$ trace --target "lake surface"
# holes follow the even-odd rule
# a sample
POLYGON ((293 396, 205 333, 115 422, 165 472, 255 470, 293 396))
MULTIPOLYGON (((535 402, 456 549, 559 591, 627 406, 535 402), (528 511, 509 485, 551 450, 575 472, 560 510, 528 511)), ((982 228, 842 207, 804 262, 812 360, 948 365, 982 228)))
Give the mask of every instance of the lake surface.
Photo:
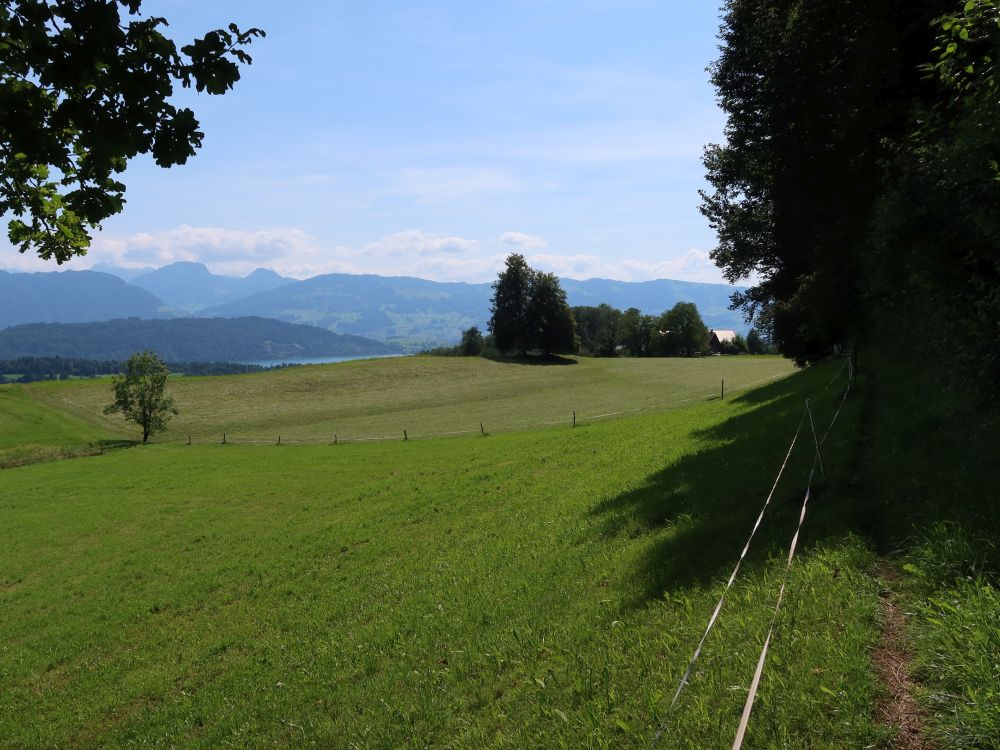
POLYGON ((290 358, 258 360, 249 360, 240 362, 240 364, 246 364, 257 365, 265 367, 273 367, 284 364, 308 365, 317 364, 324 364, 367 359, 374 359, 400 357, 410 355, 402 354, 397 354, 375 355, 363 355, 328 357, 290 358))

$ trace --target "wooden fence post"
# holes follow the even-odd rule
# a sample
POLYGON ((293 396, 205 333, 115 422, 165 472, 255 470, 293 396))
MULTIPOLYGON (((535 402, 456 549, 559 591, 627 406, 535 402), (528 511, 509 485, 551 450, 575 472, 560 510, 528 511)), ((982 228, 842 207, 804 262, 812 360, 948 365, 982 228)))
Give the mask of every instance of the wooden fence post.
POLYGON ((481 433, 484 437, 486 435, 483 423, 480 423, 481 433))
POLYGON ((723 377, 721 387, 721 399, 724 400, 725 392, 725 382, 723 377))
POLYGON ((404 428, 403 432, 404 436, 404 441, 407 441, 408 439, 407 431, 404 428))
POLYGON ((572 426, 575 428, 577 425, 576 413, 574 410, 572 414, 573 415, 572 426))

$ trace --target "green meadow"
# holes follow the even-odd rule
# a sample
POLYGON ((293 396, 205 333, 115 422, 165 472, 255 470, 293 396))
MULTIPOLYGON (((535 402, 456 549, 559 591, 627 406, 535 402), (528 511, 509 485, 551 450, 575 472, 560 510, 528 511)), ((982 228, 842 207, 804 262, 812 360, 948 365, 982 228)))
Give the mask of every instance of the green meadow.
MULTIPOLYGON (((838 368, 830 364, 742 394, 658 413, 564 428, 438 440, 331 446, 152 445, 94 457, 5 470, 2 506, 7 542, 0 553, 0 733, 10 747, 648 747, 660 727, 662 747, 716 747, 731 740, 771 612, 813 453, 803 441, 688 687, 672 712, 669 701, 802 416, 805 397, 813 397, 818 422, 830 420, 844 382, 828 387, 838 368)), ((856 406, 849 401, 824 455, 829 481, 820 484, 750 729, 750 746, 860 747, 886 734, 874 721, 875 681, 868 654, 877 636, 877 585, 870 575, 874 556, 852 529, 856 510, 837 484, 854 461, 848 431, 856 406)))
MULTIPOLYGON (((815 450, 803 409, 807 398, 820 433, 830 424, 847 380, 839 361, 795 373, 779 359, 721 358, 659 364, 593 361, 548 366, 414 357, 395 361, 397 376, 383 361, 290 370, 243 377, 176 379, 171 385, 189 420, 211 434, 222 418, 242 413, 247 434, 319 434, 355 407, 357 427, 383 418, 385 426, 421 416, 443 431, 504 402, 538 423, 580 401, 638 412, 570 424, 423 440, 279 446, 166 443, 0 470, 0 733, 4 747, 651 748, 703 748, 731 743, 772 613, 815 450), (739 577, 675 707, 670 701, 800 422, 805 426, 739 577), (729 383, 778 378, 717 399, 712 391, 723 375, 729 383), (450 406, 435 412, 424 389, 450 406), (239 398, 260 405, 260 424, 239 398), (311 387, 317 416, 302 406, 311 387)), ((890 589, 902 610, 926 735, 943 747, 994 747, 1000 706, 996 685, 997 519, 988 466, 997 446, 997 423, 954 394, 925 407, 932 374, 918 370, 904 383, 862 374, 829 435, 755 706, 745 747, 890 748, 897 730, 883 714, 888 692, 875 663, 890 589)), ((4 450, 36 453, 131 434, 93 410, 105 400, 106 380, 0 388, 4 450)))
MULTIPOLYGON (((404 428, 412 436, 480 430, 480 423, 492 433, 554 424, 571 425, 574 410, 582 422, 611 413, 679 408, 720 393, 723 378, 731 392, 792 373, 793 365, 779 357, 713 357, 696 359, 656 358, 634 359, 554 358, 543 365, 532 359, 522 361, 420 356, 291 368, 242 376, 175 378, 170 387, 180 412, 160 440, 195 438, 220 440, 224 431, 230 439, 303 439, 329 441, 402 435, 404 428)), ((108 380, 34 383, 29 389, 33 399, 114 435, 131 435, 119 417, 104 417, 101 409, 111 400, 108 380)))
POLYGON ((110 434, 108 429, 89 420, 76 418, 32 396, 37 390, 29 386, 5 385, 0 387, 0 461, 30 458, 46 455, 71 452, 93 446, 110 434))

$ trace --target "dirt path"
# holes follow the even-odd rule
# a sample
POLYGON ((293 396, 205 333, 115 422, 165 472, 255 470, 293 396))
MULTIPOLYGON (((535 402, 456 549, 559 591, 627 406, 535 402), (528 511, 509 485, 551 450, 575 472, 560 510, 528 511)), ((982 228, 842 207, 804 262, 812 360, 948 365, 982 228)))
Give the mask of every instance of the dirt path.
POLYGON ((899 731, 892 745, 895 750, 931 750, 935 747, 925 736, 925 715, 914 697, 915 685, 910 677, 910 656, 906 648, 905 617, 897 605, 897 595, 892 586, 899 580, 899 572, 887 562, 881 562, 876 573, 887 585, 881 592, 881 639, 873 654, 873 661, 880 680, 885 689, 885 695, 877 707, 877 716, 880 724, 899 727, 899 731))

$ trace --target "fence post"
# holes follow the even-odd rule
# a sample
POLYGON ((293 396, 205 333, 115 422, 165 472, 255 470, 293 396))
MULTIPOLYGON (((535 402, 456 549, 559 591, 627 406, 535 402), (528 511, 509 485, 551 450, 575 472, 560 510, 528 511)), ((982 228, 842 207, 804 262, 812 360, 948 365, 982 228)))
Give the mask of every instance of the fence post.
POLYGON ((575 428, 577 425, 576 413, 574 410, 572 414, 573 416, 572 426, 575 428))
POLYGON ((334 438, 334 444, 335 446, 338 442, 338 437, 335 433, 334 438))
POLYGON ((404 441, 407 441, 408 439, 407 431, 404 428, 403 432, 404 436, 404 441))
POLYGON ((723 377, 721 385, 721 400, 724 400, 725 392, 725 382, 723 377))
POLYGON ((223 436, 222 444, 226 444, 226 434, 224 431, 223 436))
POLYGON ((481 430, 481 434, 484 436, 486 435, 483 423, 480 423, 481 430))
POLYGON ((187 444, 189 447, 192 443, 191 442, 191 437, 192 436, 188 435, 188 439, 187 444))
POLYGON ((279 434, 277 441, 277 445, 281 446, 281 438, 279 434))

